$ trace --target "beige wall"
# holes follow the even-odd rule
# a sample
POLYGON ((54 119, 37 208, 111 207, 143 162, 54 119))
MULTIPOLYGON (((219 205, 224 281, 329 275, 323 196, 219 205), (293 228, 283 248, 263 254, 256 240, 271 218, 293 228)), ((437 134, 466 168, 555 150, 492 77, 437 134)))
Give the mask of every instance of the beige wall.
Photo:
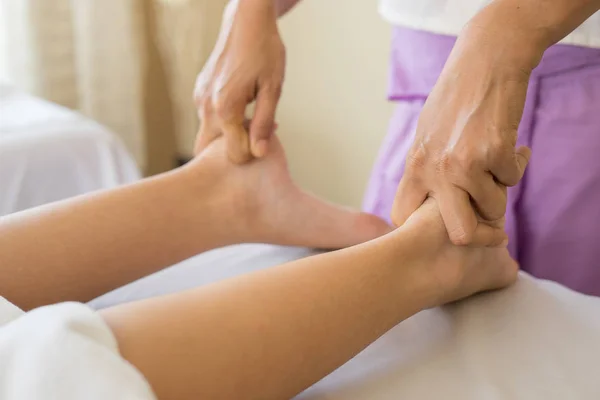
POLYGON ((278 112, 279 134, 285 146, 293 176, 304 187, 333 201, 355 206, 360 205, 368 177, 380 143, 385 133, 388 119, 391 113, 391 105, 385 101, 385 90, 389 52, 390 28, 377 14, 375 1, 363 0, 303 0, 305 1, 281 21, 281 31, 288 50, 288 66, 283 98, 278 112))
MULTIPOLYGON (((284 93, 278 113, 279 133, 287 152, 293 177, 304 187, 333 201, 354 206, 360 205, 366 183, 380 143, 384 135, 391 108, 385 99, 385 89, 389 48, 390 28, 377 14, 375 0, 305 0, 280 22, 281 31, 288 50, 288 65, 284 93)), ((173 96, 182 100, 181 108, 191 121, 179 130, 178 147, 180 153, 190 155, 196 131, 196 116, 188 96, 197 68, 195 63, 185 63, 190 65, 183 77, 180 94, 173 96)), ((204 18, 200 27, 203 40, 200 53, 205 59, 218 32, 220 15, 226 0, 198 0, 208 18, 204 18)), ((190 20, 174 15, 173 31, 167 38, 168 43, 186 43, 179 46, 183 58, 188 48, 197 48, 199 44, 182 21, 190 25, 190 20)), ((171 71, 182 76, 182 69, 171 71)))
MULTIPOLYGON (((359 205, 372 164, 385 130, 391 107, 385 100, 385 86, 390 27, 376 14, 376 2, 372 0, 304 0, 301 5, 281 21, 281 30, 288 49, 287 79, 278 116, 279 133, 287 150, 292 173, 301 186, 332 200, 350 205, 359 205)), ((162 170, 172 164, 172 151, 165 152, 165 140, 151 142, 148 137, 158 137, 161 132, 174 132, 177 137, 177 149, 181 155, 190 155, 197 128, 197 117, 190 95, 195 77, 209 53, 219 28, 221 11, 227 0, 154 1, 153 14, 146 8, 149 32, 159 31, 145 39, 149 46, 151 70, 145 71, 150 83, 122 77, 140 76, 141 58, 137 52, 126 51, 132 39, 119 42, 120 46, 104 46, 98 38, 110 39, 113 35, 129 35, 138 28, 139 20, 135 5, 145 4, 145 0, 99 2, 121 10, 118 26, 109 7, 99 14, 96 2, 73 2, 57 0, 48 5, 46 0, 14 1, 0 4, 37 10, 42 3, 53 10, 68 10, 74 5, 87 18, 95 14, 104 17, 94 23, 80 22, 76 42, 87 52, 78 54, 88 60, 89 68, 75 71, 69 75, 64 72, 75 68, 71 53, 59 52, 63 62, 46 63, 42 69, 47 76, 53 70, 61 79, 67 76, 75 82, 69 86, 51 76, 48 80, 63 93, 70 87, 77 96, 83 92, 95 99, 93 103, 102 115, 91 111, 87 114, 111 127, 125 138, 134 152, 143 155, 140 123, 136 113, 124 111, 142 108, 151 118, 144 122, 158 134, 146 133, 147 163, 155 165, 149 172, 162 170), (151 106, 138 104, 140 96, 130 101, 129 92, 117 84, 124 81, 146 88, 144 99, 153 99, 151 106), (107 37, 97 35, 108 17, 115 28, 107 37), (163 154, 167 164, 153 162, 155 152, 163 154), (102 85, 106 81, 118 82, 110 91, 102 85), (80 90, 77 85, 86 81, 92 90, 80 90), (160 47, 165 65, 161 63, 156 46, 160 47), (89 79, 84 80, 75 75, 84 72, 89 79), (169 95, 173 102, 168 106, 163 100, 169 95), (115 58, 127 61, 114 64, 115 58)), ((54 40, 57 32, 71 34, 71 19, 67 13, 61 26, 53 19, 39 28, 50 27, 54 40)), ((68 40, 49 47, 72 46, 68 40)), ((0 34, 0 50, 6 50, 6 43, 0 34)), ((37 49, 32 49, 27 54, 36 54, 37 49)), ((169 150, 176 143, 168 143, 169 150)))

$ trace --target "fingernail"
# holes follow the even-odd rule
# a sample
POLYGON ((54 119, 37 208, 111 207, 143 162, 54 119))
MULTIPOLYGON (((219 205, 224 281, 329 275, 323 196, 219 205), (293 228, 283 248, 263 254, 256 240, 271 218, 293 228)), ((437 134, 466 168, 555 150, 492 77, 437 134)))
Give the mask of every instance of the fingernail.
POLYGON ((260 139, 253 142, 252 151, 255 157, 260 158, 264 157, 266 155, 268 148, 268 141, 264 139, 260 139))

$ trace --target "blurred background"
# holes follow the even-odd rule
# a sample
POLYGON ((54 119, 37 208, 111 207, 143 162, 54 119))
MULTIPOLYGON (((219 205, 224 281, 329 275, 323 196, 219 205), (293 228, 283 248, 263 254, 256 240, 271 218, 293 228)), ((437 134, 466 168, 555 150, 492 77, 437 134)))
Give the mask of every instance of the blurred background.
MULTIPOLYGON (((226 0, 0 0, 0 80, 19 90, 68 108, 103 125, 123 142, 144 174, 149 175, 168 170, 192 155, 192 147, 198 123, 192 99, 195 78, 210 53, 218 32, 226 0)), ((359 0, 306 0, 281 21, 280 29, 288 51, 287 76, 282 100, 278 112, 279 134, 285 146, 293 176, 302 186, 333 201, 359 207, 371 167, 384 134, 392 106, 384 100, 391 27, 378 16, 374 2, 359 0)), ((0 108, 0 119, 8 119, 9 107, 0 108)))

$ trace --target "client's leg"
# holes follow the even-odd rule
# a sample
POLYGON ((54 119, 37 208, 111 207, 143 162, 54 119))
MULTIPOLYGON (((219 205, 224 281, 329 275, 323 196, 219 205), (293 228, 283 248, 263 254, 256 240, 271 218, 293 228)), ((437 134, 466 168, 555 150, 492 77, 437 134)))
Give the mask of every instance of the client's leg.
POLYGON ((87 301, 118 287, 208 249, 241 242, 265 242, 327 248, 344 247, 368 240, 388 232, 388 226, 378 218, 340 208, 323 202, 303 192, 293 184, 286 169, 283 151, 279 145, 265 159, 236 168, 226 161, 221 141, 216 141, 209 149, 184 168, 122 188, 88 195, 2 218, 0 222, 0 274, 11 279, 0 279, 0 294, 24 309, 66 300, 87 301))
POLYGON ((410 218, 406 224, 394 232, 358 246, 301 260, 185 292, 107 309, 102 314, 117 338, 122 355, 145 375, 160 399, 285 399, 290 398, 340 366, 396 324, 423 309, 462 298, 478 291, 502 287, 515 280, 517 268, 505 249, 480 249, 451 246, 435 203, 428 202, 410 218))

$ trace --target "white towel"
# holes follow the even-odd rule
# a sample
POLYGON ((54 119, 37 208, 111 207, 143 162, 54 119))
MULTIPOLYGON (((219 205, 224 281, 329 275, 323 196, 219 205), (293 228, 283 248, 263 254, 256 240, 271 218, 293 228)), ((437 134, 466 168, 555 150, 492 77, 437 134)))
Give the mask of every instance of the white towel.
POLYGON ((142 375, 122 358, 119 353, 116 340, 108 327, 99 315, 85 305, 76 303, 67 303, 44 307, 24 313, 0 296, 0 400, 116 400, 120 399, 135 400, 156 400, 151 388, 142 375))

